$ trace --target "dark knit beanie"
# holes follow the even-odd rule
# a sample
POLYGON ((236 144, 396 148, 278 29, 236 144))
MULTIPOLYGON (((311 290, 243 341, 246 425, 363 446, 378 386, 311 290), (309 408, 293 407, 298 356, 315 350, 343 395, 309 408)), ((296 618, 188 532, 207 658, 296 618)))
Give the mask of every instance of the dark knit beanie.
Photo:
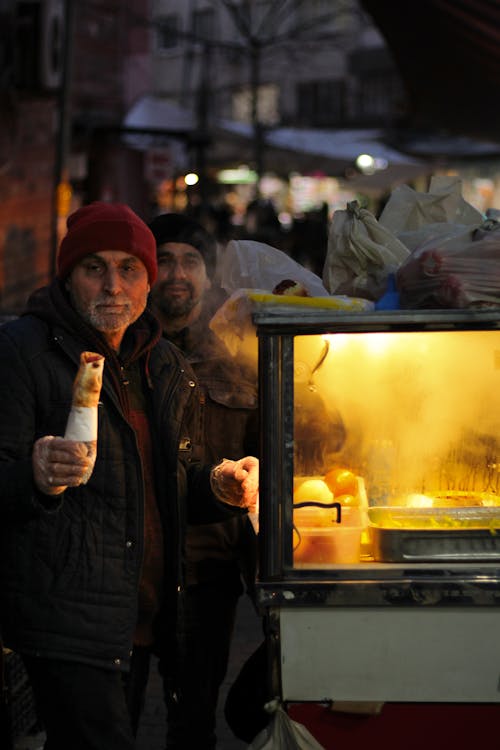
POLYGON ((147 270, 150 284, 155 282, 157 274, 156 244, 155 239, 146 223, 126 205, 118 203, 94 202, 77 210, 67 217, 67 233, 61 243, 57 260, 57 276, 62 280, 66 278, 78 262, 87 255, 101 251, 110 250, 122 251, 135 256, 143 262, 147 270))
POLYGON ((156 217, 148 224, 155 238, 157 246, 170 242, 187 244, 197 249, 203 257, 208 276, 212 277, 215 271, 216 257, 216 241, 205 229, 200 223, 185 215, 176 213, 166 213, 156 217))

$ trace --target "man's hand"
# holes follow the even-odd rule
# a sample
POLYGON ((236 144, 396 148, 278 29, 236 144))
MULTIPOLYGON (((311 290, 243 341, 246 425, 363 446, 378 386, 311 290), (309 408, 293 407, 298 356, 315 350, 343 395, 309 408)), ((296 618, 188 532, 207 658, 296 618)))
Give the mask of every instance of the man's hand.
POLYGON ((213 492, 219 500, 235 506, 246 508, 251 512, 255 512, 258 506, 259 490, 259 460, 251 455, 236 461, 225 459, 211 471, 211 484, 213 492))
POLYGON ((52 436, 45 436, 36 441, 34 445, 32 457, 34 480, 37 487, 44 494, 54 496, 62 493, 68 486, 73 487, 80 485, 90 465, 92 459, 88 454, 88 449, 85 443, 52 436))

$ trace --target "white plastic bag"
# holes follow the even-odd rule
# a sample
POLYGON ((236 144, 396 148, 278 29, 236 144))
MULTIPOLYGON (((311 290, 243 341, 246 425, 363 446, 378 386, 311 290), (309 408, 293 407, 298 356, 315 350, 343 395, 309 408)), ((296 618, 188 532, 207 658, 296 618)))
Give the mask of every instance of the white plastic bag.
POLYGON ((408 249, 387 229, 379 224, 375 217, 366 209, 361 208, 356 200, 347 204, 346 210, 337 210, 334 214, 329 233, 327 254, 323 272, 324 284, 331 294, 343 294, 355 297, 360 297, 377 301, 386 291, 388 275, 395 272, 400 265, 409 255, 408 249))
POLYGON ((323 746, 319 744, 305 726, 292 720, 283 709, 280 705, 278 701, 272 701, 264 706, 268 712, 273 713, 272 718, 268 726, 257 735, 248 747, 248 750, 326 750, 323 746))
POLYGON ((395 234, 404 231, 417 230, 426 225, 436 223, 471 224, 482 223, 482 213, 466 202, 462 195, 462 183, 459 178, 447 176, 435 176, 431 178, 428 192, 417 192, 407 185, 402 185, 394 189, 379 218, 381 224, 395 234))
POLYGON ((449 236, 452 231, 463 233, 468 227, 473 228, 481 224, 483 220, 481 213, 462 198, 462 184, 460 178, 447 176, 433 176, 431 180, 428 192, 417 192, 407 185, 398 186, 391 194, 379 218, 380 224, 395 235, 411 250, 425 242, 445 235, 449 236))
POLYGON ((374 307, 374 303, 365 299, 330 295, 318 297, 294 297, 283 295, 274 295, 265 290, 243 288, 236 291, 219 307, 210 321, 210 327, 214 332, 224 343, 233 357, 237 358, 244 367, 257 371, 258 343, 255 327, 252 318, 253 313, 259 304, 278 305, 283 308, 292 308, 299 315, 302 308, 310 308, 351 311, 371 311, 374 307))
POLYGON ((328 292, 319 277, 308 269, 302 266, 285 253, 267 244, 250 240, 231 240, 227 245, 219 260, 220 286, 230 294, 240 289, 257 289, 271 292, 278 283, 286 279, 291 279, 303 285, 312 297, 328 296, 328 292))

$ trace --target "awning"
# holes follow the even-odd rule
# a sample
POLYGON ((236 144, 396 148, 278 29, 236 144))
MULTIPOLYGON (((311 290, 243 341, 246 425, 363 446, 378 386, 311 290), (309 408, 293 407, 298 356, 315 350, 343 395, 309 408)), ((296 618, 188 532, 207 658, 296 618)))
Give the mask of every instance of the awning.
POLYGON ((121 130, 122 140, 131 148, 147 152, 152 159, 156 155, 168 156, 171 173, 188 168, 189 160, 188 151, 196 133, 195 119, 192 112, 173 103, 163 98, 152 95, 145 95, 136 102, 125 116, 121 130))
MULTIPOLYGON (((397 184, 413 180, 419 176, 432 173, 432 166, 425 160, 407 155, 384 143, 384 131, 379 129, 333 130, 296 128, 288 127, 267 130, 263 136, 264 151, 263 160, 265 169, 286 175, 294 171, 309 174, 322 174, 339 177, 354 189, 378 192, 390 189, 397 184), (379 167, 373 174, 362 174, 355 169, 355 161, 360 154, 368 154, 374 158, 379 167)), ((242 161, 242 151, 250 160, 252 156, 253 131, 250 125, 221 119, 217 127, 218 138, 225 133, 226 140, 231 137, 239 139, 239 147, 233 151, 236 158, 242 161)))
POLYGON ((152 95, 144 95, 132 107, 127 114, 123 123, 124 127, 136 130, 152 131, 156 130, 163 133, 182 137, 195 131, 196 127, 195 117, 191 111, 181 107, 163 98, 152 95))
MULTIPOLYGON (((355 159, 361 154, 368 153, 380 160, 393 164, 400 164, 420 166, 419 160, 405 155, 385 145, 381 140, 385 134, 379 129, 333 130, 285 127, 270 129, 265 133, 264 142, 269 147, 330 159, 337 162, 341 165, 354 163, 355 159)), ((221 120, 219 126, 221 130, 241 135, 248 139, 252 139, 252 130, 250 125, 226 120, 221 120)))
MULTIPOLYGON (((412 180, 421 175, 430 173, 431 169, 425 160, 407 155, 384 143, 384 130, 375 129, 327 130, 286 127, 264 130, 262 137, 262 158, 264 169, 286 177, 293 172, 335 176, 347 181, 352 188, 378 192, 391 189, 395 184, 412 180), (355 168, 355 160, 361 154, 370 154, 379 166, 373 174, 360 174, 355 168)), ((196 145, 199 134, 194 113, 160 97, 148 95, 141 98, 128 113, 123 122, 124 137, 129 145, 145 150, 182 143, 185 148, 196 145)), ((220 118, 212 123, 206 134, 206 161, 215 167, 220 168, 253 162, 256 150, 252 125, 220 118)))

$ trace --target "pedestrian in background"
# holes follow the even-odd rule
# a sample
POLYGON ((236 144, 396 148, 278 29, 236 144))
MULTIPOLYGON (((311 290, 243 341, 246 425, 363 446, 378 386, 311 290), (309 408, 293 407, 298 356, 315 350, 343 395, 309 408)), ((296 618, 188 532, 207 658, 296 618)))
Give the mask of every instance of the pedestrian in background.
POLYGON ((158 321, 145 309, 149 291, 157 276, 156 243, 151 231, 135 213, 122 204, 91 203, 70 215, 58 259, 57 279, 31 296, 25 314, 0 328, 0 619, 5 645, 22 655, 33 688, 39 714, 47 734, 46 750, 132 750, 134 729, 143 695, 156 620, 162 635, 163 658, 175 651, 178 591, 184 586, 183 543, 186 521, 207 522, 228 517, 239 511, 216 497, 244 507, 255 499, 258 460, 228 461, 216 467, 200 464, 199 391, 191 368, 178 350, 162 338, 158 321), (88 483, 81 483, 89 467, 86 443, 63 439, 81 353, 88 350, 106 357, 98 419, 97 458, 88 483))
MULTIPOLYGON (((249 453, 256 454, 258 445, 257 424, 257 394, 255 378, 236 363, 223 343, 208 327, 213 308, 210 298, 216 258, 216 241, 200 224, 185 215, 171 213, 158 216, 149 224, 157 243, 158 279, 150 294, 151 308, 160 321, 164 336, 182 350, 193 368, 204 395, 202 425, 204 461, 215 464, 224 458, 237 459, 249 453)), ((179 654, 178 668, 182 675, 182 692, 172 695, 169 671, 160 663, 165 682, 167 713, 167 748, 209 750, 216 747, 216 712, 219 689, 226 674, 238 600, 243 591, 242 575, 251 594, 255 575, 256 536, 247 517, 239 516, 217 524, 188 526, 186 551, 187 557, 187 587, 184 595, 183 648, 179 654)))

